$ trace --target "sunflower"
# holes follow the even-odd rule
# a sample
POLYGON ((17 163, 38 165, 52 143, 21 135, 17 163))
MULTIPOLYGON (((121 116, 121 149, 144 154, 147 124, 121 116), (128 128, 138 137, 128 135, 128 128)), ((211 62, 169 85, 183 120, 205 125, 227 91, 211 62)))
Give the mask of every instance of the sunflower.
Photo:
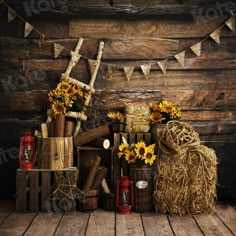
POLYGON ((129 149, 129 144, 126 144, 122 143, 119 147, 119 151, 121 151, 117 153, 117 154, 120 159, 123 155, 127 154, 126 153, 129 149))
POLYGON ((144 156, 144 158, 143 158, 145 162, 145 164, 150 164, 151 166, 156 159, 156 155, 154 155, 154 152, 155 144, 151 144, 153 145, 150 145, 146 148, 144 156))
POLYGON ((52 107, 52 110, 55 116, 62 113, 64 114, 66 113, 66 109, 64 105, 65 104, 57 101, 53 103, 51 109, 52 107))
POLYGON ((125 155, 125 158, 128 163, 135 163, 136 159, 136 156, 134 152, 129 150, 128 150, 125 155))
POLYGON ((138 159, 142 159, 145 152, 146 146, 145 142, 143 141, 141 141, 136 144, 135 145, 135 152, 138 159))
POLYGON ((150 119, 152 124, 157 123, 161 123, 163 119, 164 120, 165 119, 162 115, 161 113, 157 112, 152 112, 154 113, 150 114, 150 119))
POLYGON ((66 92, 71 88, 71 84, 65 81, 60 82, 57 86, 57 89, 60 91, 66 92))

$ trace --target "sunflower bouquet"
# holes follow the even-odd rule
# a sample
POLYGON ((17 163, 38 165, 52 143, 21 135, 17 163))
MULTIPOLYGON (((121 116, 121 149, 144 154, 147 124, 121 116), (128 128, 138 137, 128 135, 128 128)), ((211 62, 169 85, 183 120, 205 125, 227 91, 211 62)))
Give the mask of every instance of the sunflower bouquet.
POLYGON ((170 102, 166 100, 161 100, 160 102, 156 103, 149 103, 150 115, 150 122, 151 124, 160 123, 166 124, 168 121, 173 120, 179 120, 181 117, 181 112, 179 108, 171 102, 170 102))
POLYGON ((48 94, 48 96, 53 117, 55 117, 59 114, 64 114, 69 111, 71 111, 80 112, 83 108, 84 102, 88 93, 81 87, 77 85, 74 85, 66 81, 61 81, 54 90, 50 91, 48 94))
POLYGON ((132 163, 136 163, 138 162, 147 164, 152 165, 156 159, 155 151, 156 145, 157 144, 152 144, 147 146, 145 142, 144 141, 140 141, 136 143, 129 144, 125 142, 119 145, 119 151, 117 155, 120 158, 125 158, 125 159, 129 164, 132 163))
POLYGON ((111 120, 115 120, 124 121, 125 117, 126 117, 125 114, 118 111, 111 111, 107 113, 107 118, 111 120))

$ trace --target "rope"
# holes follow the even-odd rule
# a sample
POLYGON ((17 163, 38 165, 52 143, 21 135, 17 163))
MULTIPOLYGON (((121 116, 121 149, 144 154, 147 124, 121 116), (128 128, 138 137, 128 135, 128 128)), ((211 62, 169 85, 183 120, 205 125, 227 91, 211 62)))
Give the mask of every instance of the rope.
POLYGON ((191 214, 210 213, 215 211, 214 204, 216 196, 216 174, 217 159, 214 150, 200 144, 199 134, 195 132, 191 125, 187 123, 178 121, 169 121, 163 130, 159 142, 159 148, 157 162, 157 167, 155 179, 155 186, 154 197, 156 210, 164 213, 168 212, 174 214, 179 214, 181 215, 191 213, 191 214))

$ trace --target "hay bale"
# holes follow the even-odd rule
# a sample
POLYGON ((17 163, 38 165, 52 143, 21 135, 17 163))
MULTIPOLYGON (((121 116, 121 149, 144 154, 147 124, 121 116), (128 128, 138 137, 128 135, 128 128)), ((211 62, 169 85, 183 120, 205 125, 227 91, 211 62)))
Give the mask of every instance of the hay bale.
POLYGON ((150 110, 149 109, 148 104, 144 103, 129 103, 125 105, 126 123, 126 127, 125 131, 128 132, 148 132, 150 129, 150 125, 149 114, 150 110))
POLYGON ((210 213, 215 211, 216 188, 217 174, 216 168, 217 164, 217 159, 214 150, 200 144, 199 136, 192 128, 189 124, 177 121, 170 121, 164 129, 159 144, 159 151, 157 161, 157 167, 155 179, 155 187, 154 198, 156 211, 163 213, 170 212, 168 213, 184 215, 189 213, 193 214, 210 213))

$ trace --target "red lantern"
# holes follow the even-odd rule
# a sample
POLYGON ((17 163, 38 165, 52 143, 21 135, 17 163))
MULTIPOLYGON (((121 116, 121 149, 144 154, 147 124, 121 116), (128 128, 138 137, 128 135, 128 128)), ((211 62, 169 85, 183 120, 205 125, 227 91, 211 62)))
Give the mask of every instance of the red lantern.
POLYGON ((134 196, 133 181, 129 180, 128 177, 129 176, 122 176, 121 181, 120 179, 117 183, 116 196, 116 205, 118 208, 118 213, 123 214, 129 214, 131 213, 131 209, 134 205, 134 196))
POLYGON ((20 138, 20 144, 19 157, 20 169, 23 170, 29 170, 33 168, 33 165, 35 157, 35 151, 34 146, 35 148, 34 142, 34 138, 31 134, 30 132, 26 132, 24 136, 20 138))

